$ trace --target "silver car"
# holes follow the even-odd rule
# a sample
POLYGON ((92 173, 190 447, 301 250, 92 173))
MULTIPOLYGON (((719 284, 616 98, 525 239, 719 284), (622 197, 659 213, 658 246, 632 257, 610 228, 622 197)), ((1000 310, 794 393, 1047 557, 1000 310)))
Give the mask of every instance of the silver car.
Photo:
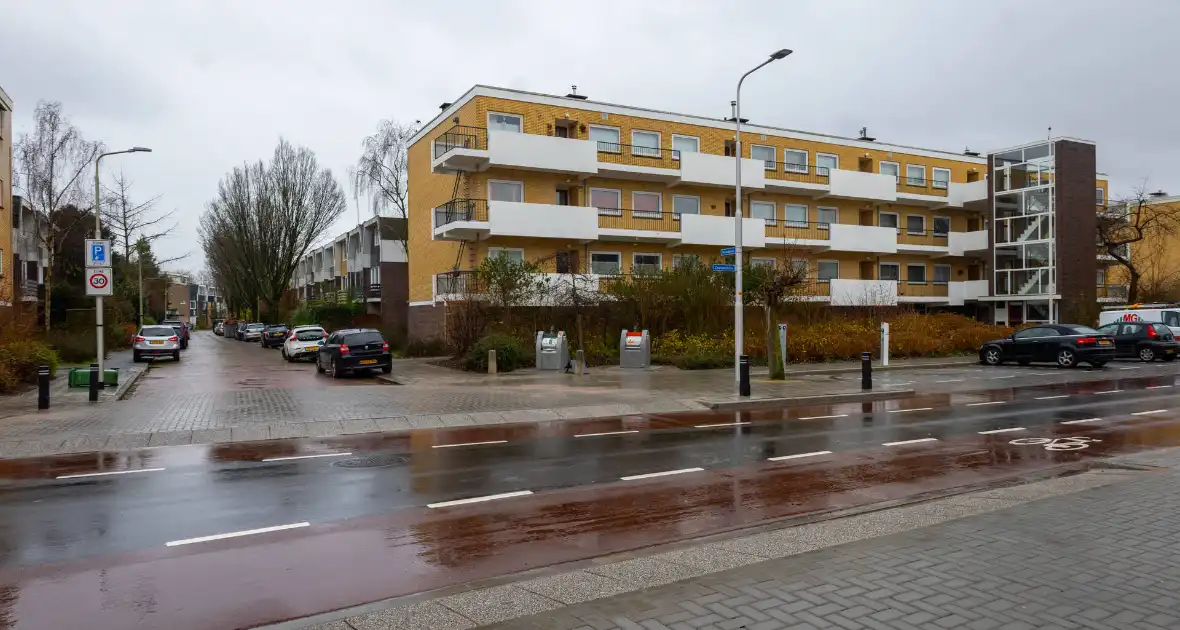
POLYGON ((178 362, 181 356, 181 345, 179 335, 171 326, 159 326, 146 326, 142 328, 134 339, 133 348, 133 362, 140 362, 146 359, 152 359, 162 357, 169 357, 178 362))
POLYGON ((263 323, 249 323, 242 335, 242 341, 257 341, 261 339, 261 336, 267 325, 263 323))

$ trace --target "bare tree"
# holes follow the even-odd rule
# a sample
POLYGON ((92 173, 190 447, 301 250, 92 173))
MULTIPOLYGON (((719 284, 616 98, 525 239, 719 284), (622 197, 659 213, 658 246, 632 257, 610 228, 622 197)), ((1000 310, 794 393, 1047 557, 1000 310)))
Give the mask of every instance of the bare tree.
POLYGON ((1180 204, 1155 203, 1145 187, 1139 187, 1133 195, 1108 205, 1107 209, 1098 214, 1097 227, 1097 237, 1098 253, 1111 256, 1126 272, 1129 285, 1127 295, 1128 302, 1135 303, 1139 301, 1140 286, 1150 264, 1150 256, 1132 256, 1132 248, 1137 244, 1161 244, 1180 231, 1180 204))
MULTIPOLYGON (((150 243, 171 233, 179 225, 172 220, 175 210, 157 214, 155 208, 160 198, 158 195, 137 203, 133 198, 131 190, 135 184, 120 173, 113 177, 113 185, 106 187, 102 210, 103 223, 115 244, 116 248, 128 261, 136 240, 142 236, 150 243)), ((161 259, 156 262, 161 264, 184 258, 178 257, 161 259)))
POLYGON ((767 357, 771 379, 784 379, 785 375, 780 357, 776 359, 775 331, 777 320, 776 310, 806 285, 806 268, 794 265, 790 256, 782 260, 775 258, 773 264, 746 265, 743 271, 743 293, 750 303, 763 307, 765 317, 765 340, 767 357))
MULTIPOLYGON (((349 172, 354 196, 358 198, 364 194, 368 199, 374 216, 382 216, 389 213, 398 218, 408 218, 408 150, 410 138, 422 127, 419 122, 409 125, 392 120, 381 120, 375 133, 364 138, 362 142, 362 153, 356 164, 349 172)), ((403 247, 407 247, 406 240, 402 240, 403 247)))
POLYGON ((101 143, 86 141, 81 132, 63 115, 61 102, 42 102, 37 104, 33 114, 33 131, 21 135, 14 150, 19 172, 24 176, 23 191, 26 198, 49 219, 45 230, 39 234, 48 256, 45 274, 45 329, 49 330, 51 323, 51 310, 54 265, 66 236, 88 215, 84 212, 77 213, 68 221, 55 220, 64 207, 90 208, 90 202, 83 186, 83 173, 89 171, 95 159, 102 151, 101 143))

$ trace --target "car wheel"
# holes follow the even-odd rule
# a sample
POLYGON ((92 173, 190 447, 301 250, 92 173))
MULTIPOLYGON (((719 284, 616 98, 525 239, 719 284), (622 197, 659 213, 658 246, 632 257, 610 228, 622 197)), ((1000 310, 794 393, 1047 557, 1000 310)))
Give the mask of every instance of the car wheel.
POLYGON ((1073 350, 1068 348, 1061 348, 1057 354, 1057 364, 1059 368, 1071 368, 1076 367, 1076 356, 1073 350))
POLYGON ((137 351, 133 351, 133 362, 136 363, 142 362, 142 358, 141 354, 137 351))
POLYGON ((381 371, 386 374, 390 374, 392 371, 392 367, 391 363, 386 365, 382 366, 381 371))
POLYGON ((1000 349, 995 347, 989 347, 984 350, 983 357, 983 362, 988 365, 993 366, 998 366, 1002 364, 1002 357, 1000 349))
POLYGON ((1150 347, 1145 346, 1139 349, 1139 359, 1144 362, 1152 362, 1155 358, 1155 354, 1154 350, 1150 347))
POLYGON ((181 359, 181 354, 179 350, 175 351, 174 350, 173 357, 174 361, 179 362, 181 359))
POLYGON ((317 373, 324 373, 325 371, 320 360, 318 356, 314 358, 317 373))
POLYGON ((287 362, 291 362, 291 358, 286 352, 285 347, 281 349, 281 354, 283 359, 287 362))
POLYGON ((329 371, 333 378, 341 378, 343 375, 343 370, 340 369, 334 358, 330 360, 329 371))

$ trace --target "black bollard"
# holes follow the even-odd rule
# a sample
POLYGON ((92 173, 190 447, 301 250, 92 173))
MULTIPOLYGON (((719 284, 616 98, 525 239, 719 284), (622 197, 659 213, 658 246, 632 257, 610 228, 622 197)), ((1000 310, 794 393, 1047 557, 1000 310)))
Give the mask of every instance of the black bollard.
POLYGON ((872 378, 871 353, 867 352, 862 352, 861 357, 862 379, 861 386, 864 391, 872 390, 872 378))
POLYGON ((98 402, 99 380, 98 363, 92 363, 90 367, 89 390, 89 402, 98 402))
POLYGON ((743 397, 749 397, 751 394, 749 368, 749 355, 740 355, 739 360, 739 395, 743 397))
POLYGON ((49 366, 41 365, 38 369, 38 409, 48 409, 50 405, 49 390, 49 383, 50 371, 49 366))

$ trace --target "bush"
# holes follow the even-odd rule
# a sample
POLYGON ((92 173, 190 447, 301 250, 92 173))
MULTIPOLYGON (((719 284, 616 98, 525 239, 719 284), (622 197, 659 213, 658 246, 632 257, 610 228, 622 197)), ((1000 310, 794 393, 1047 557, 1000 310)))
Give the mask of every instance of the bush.
POLYGON ((435 339, 423 340, 412 340, 406 343, 402 349, 402 353, 407 357, 434 357, 448 355, 448 350, 441 340, 435 339))
POLYGON ((45 344, 35 341, 24 340, 10 342, 0 347, 0 392, 12 390, 21 383, 36 384, 38 369, 41 365, 49 365, 51 377, 55 375, 58 364, 58 355, 45 344))
POLYGON ((56 329, 51 335, 53 348, 57 353, 61 361, 68 363, 88 363, 93 362, 96 356, 96 340, 93 332, 68 332, 56 329))
POLYGON ((488 366, 487 359, 489 350, 496 350, 497 369, 501 372, 509 372, 519 368, 525 367, 531 363, 529 355, 523 343, 513 336, 502 333, 491 333, 479 339, 468 352, 464 366, 469 371, 486 372, 488 366))
POLYGON ((145 326, 150 325, 157 325, 157 320, 150 316, 143 316, 143 323, 145 326))

